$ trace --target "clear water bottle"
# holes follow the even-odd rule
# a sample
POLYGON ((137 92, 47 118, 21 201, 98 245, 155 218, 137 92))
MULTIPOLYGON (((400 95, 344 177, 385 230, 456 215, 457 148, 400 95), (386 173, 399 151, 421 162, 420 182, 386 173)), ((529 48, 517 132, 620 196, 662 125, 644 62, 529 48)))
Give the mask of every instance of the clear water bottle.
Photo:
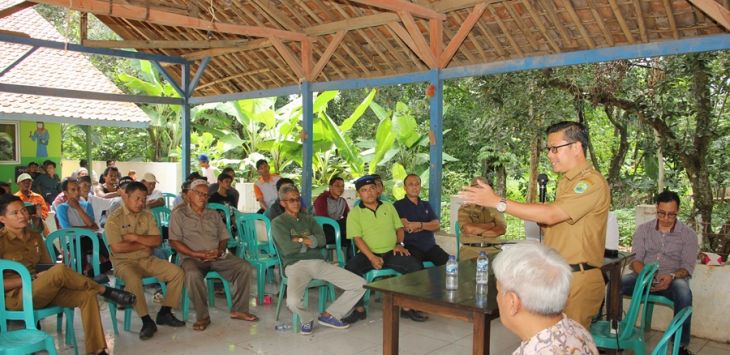
POLYGON ((456 290, 458 287, 458 263, 453 255, 450 255, 448 260, 446 264, 446 279, 445 286, 447 290, 456 290))
POLYGON ((291 330, 291 325, 284 323, 276 323, 274 327, 275 330, 278 331, 286 331, 291 330))
POLYGON ((485 252, 482 251, 477 259, 476 264, 476 275, 475 279, 477 286, 484 285, 486 286, 488 283, 488 278, 489 260, 485 252))

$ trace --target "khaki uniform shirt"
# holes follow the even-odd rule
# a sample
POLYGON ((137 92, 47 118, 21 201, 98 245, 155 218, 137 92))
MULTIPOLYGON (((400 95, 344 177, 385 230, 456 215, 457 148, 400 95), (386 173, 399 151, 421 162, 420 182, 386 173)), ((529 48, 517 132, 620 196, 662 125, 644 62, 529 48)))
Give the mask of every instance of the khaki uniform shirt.
MULTIPOLYGON (((170 218, 169 227, 169 239, 183 242, 189 248, 195 251, 218 249, 219 241, 228 240, 229 236, 225 225, 216 210, 205 208, 200 216, 187 204, 183 204, 173 210, 170 218)), ((180 254, 182 258, 186 258, 187 256, 180 254)))
MULTIPOLYGON (((0 259, 5 259, 15 261, 24 265, 29 271, 31 276, 35 276, 36 272, 34 266, 40 263, 52 263, 47 250, 43 239, 40 234, 28 231, 24 232, 31 235, 26 239, 21 238, 8 231, 5 227, 0 230, 0 259)), ((18 276, 16 274, 9 277, 18 276)))
MULTIPOLYGON (((463 204, 458 211, 458 221, 460 229, 467 224, 479 224, 494 223, 506 227, 506 223, 502 214, 500 213, 494 208, 485 207, 473 204, 463 204)), ((492 240, 496 237, 486 237, 465 235, 462 229, 461 234, 460 243, 481 243, 488 239, 492 240)))
POLYGON ((565 173, 558 182, 555 204, 568 214, 570 218, 563 222, 544 228, 544 244, 557 250, 566 260, 570 264, 587 263, 593 266, 598 267, 603 266, 607 217, 610 204, 610 194, 607 182, 604 178, 590 163, 586 163, 565 173))
MULTIPOLYGON (((160 232, 153 216, 149 210, 145 209, 138 213, 134 213, 128 210, 126 206, 122 204, 121 208, 116 209, 108 218, 105 228, 106 237, 110 245, 123 241, 122 236, 129 233, 144 235, 159 236, 160 232)), ((143 259, 151 255, 151 250, 147 248, 141 250, 125 253, 113 253, 110 258, 113 264, 126 261, 143 259)))

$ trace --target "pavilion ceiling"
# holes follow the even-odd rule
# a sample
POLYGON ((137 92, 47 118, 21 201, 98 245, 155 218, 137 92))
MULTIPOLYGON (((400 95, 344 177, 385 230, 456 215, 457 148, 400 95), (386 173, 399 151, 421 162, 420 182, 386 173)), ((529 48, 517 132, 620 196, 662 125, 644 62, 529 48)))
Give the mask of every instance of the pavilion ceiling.
POLYGON ((132 48, 146 52, 184 57, 194 61, 193 71, 207 55, 212 58, 194 94, 204 96, 268 89, 296 84, 304 80, 325 81, 374 77, 415 72, 436 68, 456 67, 574 51, 697 37, 730 32, 730 0, 478 0, 208 0, 44 0, 32 2, 52 4, 94 14, 122 37, 123 41, 103 41, 84 39, 82 44, 93 47, 132 48))

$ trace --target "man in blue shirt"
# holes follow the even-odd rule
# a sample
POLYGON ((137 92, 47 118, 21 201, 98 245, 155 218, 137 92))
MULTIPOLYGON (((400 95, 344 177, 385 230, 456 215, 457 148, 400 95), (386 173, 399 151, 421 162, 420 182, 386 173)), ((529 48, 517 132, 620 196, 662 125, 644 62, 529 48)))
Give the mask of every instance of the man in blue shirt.
POLYGON ((429 203, 420 199, 419 195, 421 191, 421 180, 419 176, 414 174, 409 174, 404 180, 404 185, 406 193, 406 197, 393 203, 404 226, 405 234, 404 244, 412 256, 416 257, 420 261, 431 261, 437 266, 445 264, 448 260, 448 255, 441 247, 436 244, 434 233, 440 229, 440 222, 429 203))
POLYGON ((94 213, 90 203, 81 199, 78 180, 74 178, 66 178, 62 184, 62 189, 67 201, 58 205, 56 209, 56 217, 61 228, 85 228, 95 231, 99 229, 94 219, 94 213))

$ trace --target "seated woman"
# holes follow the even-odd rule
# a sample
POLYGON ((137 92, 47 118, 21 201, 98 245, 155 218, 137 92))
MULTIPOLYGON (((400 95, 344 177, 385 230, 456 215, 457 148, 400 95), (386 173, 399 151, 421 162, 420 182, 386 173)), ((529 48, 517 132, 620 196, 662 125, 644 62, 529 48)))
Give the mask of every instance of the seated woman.
MULTIPOLYGON (((132 305, 135 301, 135 296, 125 291, 101 285, 61 264, 54 265, 46 271, 36 272, 37 264, 48 264, 52 263, 42 238, 38 233, 32 232, 28 229, 29 214, 22 201, 16 196, 7 194, 0 196, 0 221, 5 225, 0 231, 0 258, 19 262, 27 267, 33 279, 32 286, 33 304, 36 309, 52 305, 66 307, 79 307, 84 333, 86 354, 106 354, 107 346, 100 318, 97 295, 101 295, 120 305, 132 305)), ((7 307, 12 310, 22 310, 21 278, 6 274, 3 285, 7 307)))

